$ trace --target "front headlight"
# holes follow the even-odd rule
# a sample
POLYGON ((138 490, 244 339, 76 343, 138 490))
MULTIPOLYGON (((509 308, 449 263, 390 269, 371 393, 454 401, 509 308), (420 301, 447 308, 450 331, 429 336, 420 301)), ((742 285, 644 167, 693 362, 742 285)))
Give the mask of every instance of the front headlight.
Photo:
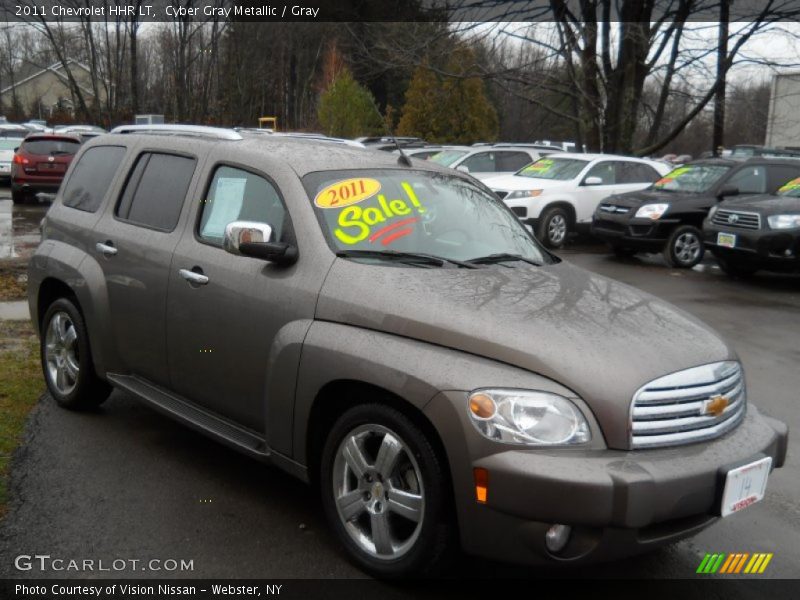
POLYGON ((648 218, 652 220, 658 220, 668 209, 670 204, 662 203, 657 204, 647 204, 640 207, 637 211, 635 215, 636 218, 648 218))
POLYGON ((468 404, 468 412, 475 427, 483 435, 489 439, 506 443, 538 446, 582 444, 591 440, 589 425, 580 410, 568 399, 556 394, 542 391, 487 389, 477 390, 470 394, 468 404))
POLYGON ((773 215, 768 217, 768 221, 770 228, 779 230, 784 229, 789 229, 800 228, 800 214, 783 214, 779 215, 773 215))
POLYGON ((508 200, 524 198, 530 198, 539 196, 542 192, 541 188, 534 190, 523 190, 513 191, 508 194, 505 199, 508 200))

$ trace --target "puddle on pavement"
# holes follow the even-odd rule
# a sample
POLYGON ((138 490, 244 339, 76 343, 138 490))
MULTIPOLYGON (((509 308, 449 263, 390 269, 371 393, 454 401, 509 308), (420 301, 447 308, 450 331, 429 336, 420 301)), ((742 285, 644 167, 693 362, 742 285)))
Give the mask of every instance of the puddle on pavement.
POLYGON ((34 205, 14 206, 10 198, 10 193, 5 195, 6 190, 2 189, 0 193, 0 260, 19 259, 26 259, 32 255, 39 243, 40 239, 39 225, 46 212, 48 205, 34 205))

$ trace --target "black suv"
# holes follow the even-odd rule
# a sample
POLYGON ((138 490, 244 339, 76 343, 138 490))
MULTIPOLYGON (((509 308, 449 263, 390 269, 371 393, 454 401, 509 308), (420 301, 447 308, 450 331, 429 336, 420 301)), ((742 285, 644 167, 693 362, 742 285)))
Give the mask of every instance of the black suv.
POLYGON ((800 189, 800 178, 791 181, 779 189, 776 195, 729 199, 712 208, 704 225, 705 245, 714 255, 723 271, 734 277, 750 276, 758 270, 784 272, 800 272, 800 189))
POLYGON ((704 252, 702 224, 712 206, 724 198, 737 195, 774 194, 781 185, 800 176, 800 161, 782 158, 754 158, 744 161, 725 159, 707 159, 694 161, 675 169, 648 189, 610 197, 598 206, 593 217, 591 230, 593 235, 608 242, 617 255, 629 256, 639 252, 663 252, 667 262, 671 267, 690 268, 702 261, 704 252))

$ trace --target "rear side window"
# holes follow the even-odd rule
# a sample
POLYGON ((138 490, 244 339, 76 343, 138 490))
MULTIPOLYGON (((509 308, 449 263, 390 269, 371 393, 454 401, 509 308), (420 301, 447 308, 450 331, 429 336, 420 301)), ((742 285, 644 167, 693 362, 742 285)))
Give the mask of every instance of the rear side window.
POLYGON ((172 231, 176 226, 196 165, 196 159, 187 157, 158 153, 146 153, 139 156, 126 184, 115 213, 118 218, 140 225, 165 231, 172 231))
POLYGON ((497 152, 496 167, 498 172, 515 172, 534 161, 534 159, 528 154, 524 152, 497 152))
POLYGON ((461 164, 461 166, 465 166, 471 172, 496 172, 496 164, 495 153, 491 152, 482 152, 473 155, 464 160, 461 164))
POLYGON ((660 174, 653 168, 646 164, 633 162, 622 162, 618 164, 618 183, 624 184, 645 183, 653 183, 661 178, 660 174))
POLYGON ((249 221, 269 224, 273 230, 273 239, 280 241, 287 218, 286 210, 274 186, 261 176, 234 167, 222 166, 215 171, 202 212, 199 229, 200 238, 221 246, 226 225, 234 221, 249 221))
POLYGON ((742 194, 756 194, 765 193, 767 187, 766 168, 763 166, 747 166, 734 173, 726 183, 726 185, 737 187, 742 194))
POLYGON ((52 156, 63 155, 72 155, 76 154, 81 145, 78 141, 67 139, 39 139, 27 140, 22 143, 21 149, 31 154, 52 156))
POLYGON ((63 205, 88 212, 96 212, 100 206, 117 171, 125 155, 126 148, 118 146, 97 146, 87 150, 80 158, 74 167, 71 175, 64 188, 63 195, 63 205))

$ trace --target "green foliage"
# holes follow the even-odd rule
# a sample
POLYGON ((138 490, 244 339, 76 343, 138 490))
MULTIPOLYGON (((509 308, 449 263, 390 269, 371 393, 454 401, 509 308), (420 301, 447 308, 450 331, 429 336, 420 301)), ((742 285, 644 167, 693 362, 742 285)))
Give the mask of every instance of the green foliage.
POLYGON ((454 76, 439 77, 425 63, 416 69, 406 93, 406 101, 398 127, 398 134, 405 136, 418 136, 430 142, 468 144, 480 141, 491 141, 497 138, 498 118, 496 110, 487 97, 484 83, 480 78, 468 76, 467 66, 475 61, 471 50, 461 47, 452 52, 445 70, 454 76))
POLYGON ((344 68, 339 72, 325 91, 321 94, 318 107, 318 119, 327 135, 349 138, 383 133, 383 119, 377 108, 373 97, 367 89, 356 81, 348 69, 344 68))

